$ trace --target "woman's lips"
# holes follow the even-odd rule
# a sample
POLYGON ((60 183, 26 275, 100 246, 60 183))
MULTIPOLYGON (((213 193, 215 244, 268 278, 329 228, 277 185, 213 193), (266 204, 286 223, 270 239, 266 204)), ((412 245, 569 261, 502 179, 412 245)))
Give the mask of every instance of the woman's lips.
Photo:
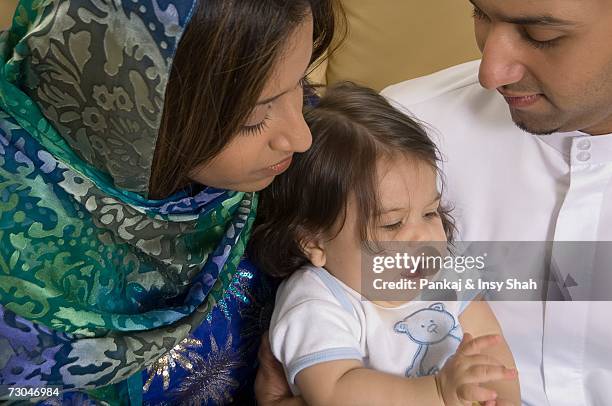
POLYGON ((542 98, 542 94, 536 94, 521 96, 513 96, 505 94, 500 92, 502 94, 509 105, 514 108, 523 108, 531 106, 538 102, 542 98))
POLYGON ((290 156, 284 160, 272 165, 265 169, 265 171, 272 175, 277 175, 287 170, 291 164, 292 162, 292 157, 290 156))

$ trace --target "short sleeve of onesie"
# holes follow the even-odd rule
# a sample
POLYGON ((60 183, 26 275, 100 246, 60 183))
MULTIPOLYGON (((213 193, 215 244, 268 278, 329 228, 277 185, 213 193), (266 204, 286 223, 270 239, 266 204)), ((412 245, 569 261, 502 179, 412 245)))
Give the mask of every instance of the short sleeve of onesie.
POLYGON ((280 285, 277 295, 276 303, 270 326, 270 341, 273 354, 285 367, 285 372, 289 383, 295 386, 295 377, 301 370, 316 364, 329 361, 351 359, 362 360, 363 356, 360 347, 361 326, 350 303, 335 296, 316 270, 306 268, 298 271, 280 285))

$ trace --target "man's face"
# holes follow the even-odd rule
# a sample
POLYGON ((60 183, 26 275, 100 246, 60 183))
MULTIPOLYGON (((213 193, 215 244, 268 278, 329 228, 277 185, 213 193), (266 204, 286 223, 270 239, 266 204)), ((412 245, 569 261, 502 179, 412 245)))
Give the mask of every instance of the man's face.
POLYGON ((594 135, 612 133, 612 0, 470 0, 475 8, 474 18, 477 43, 482 53, 482 61, 479 74, 480 84, 487 89, 497 89, 508 102, 513 120, 521 128, 533 134, 545 134, 580 130, 594 135))

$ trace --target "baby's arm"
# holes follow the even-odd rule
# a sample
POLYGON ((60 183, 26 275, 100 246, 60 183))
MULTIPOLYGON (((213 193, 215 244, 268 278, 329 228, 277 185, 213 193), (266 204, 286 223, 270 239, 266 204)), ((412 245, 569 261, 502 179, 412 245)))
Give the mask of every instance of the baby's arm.
POLYGON ((273 354, 285 367, 288 381, 297 386, 306 404, 310 406, 329 405, 397 405, 442 406, 434 376, 415 379, 408 379, 364 368, 362 361, 363 355, 359 338, 363 332, 360 321, 348 305, 343 306, 330 292, 326 286, 320 286, 320 279, 310 278, 311 274, 295 274, 280 287, 270 328, 270 343, 273 354))
POLYGON ((489 336, 472 339, 467 333, 456 354, 444 366, 437 377, 407 378, 364 368, 360 338, 363 334, 361 322, 350 304, 337 298, 320 279, 311 272, 298 272, 285 281, 279 289, 270 328, 270 342, 273 355, 284 365, 288 383, 297 385, 307 404, 311 406, 328 405, 391 405, 395 404, 425 406, 429 405, 464 406, 465 400, 484 401, 491 399, 492 391, 478 386, 480 383, 509 378, 508 371, 500 365, 490 365, 478 369, 482 359, 481 350, 498 342, 489 336))
POLYGON ((296 382, 305 401, 309 406, 330 405, 366 405, 370 406, 379 405, 400 405, 439 406, 443 405, 434 376, 430 376, 418 378, 404 378, 366 368, 357 360, 339 360, 314 365, 303 370, 296 375, 296 382))
MULTIPOLYGON (((493 391, 479 386, 480 384, 500 380, 516 378, 515 372, 497 364, 483 364, 483 350, 500 342, 500 335, 490 335, 473 338, 466 332, 455 354, 446 363, 438 375, 415 378, 404 378, 364 368, 360 362, 355 360, 340 360, 313 365, 299 372, 296 377, 296 382, 307 405, 368 405, 441 406, 462 406, 474 401, 486 401, 495 399, 493 391)), ((504 403, 496 403, 497 406, 504 406, 504 403)))
MULTIPOLYGON (((503 338, 502 330, 495 316, 487 302, 483 300, 471 302, 459 318, 464 332, 470 334, 475 337, 494 334, 500 336, 498 343, 483 349, 481 354, 492 358, 491 363, 497 364, 501 364, 508 368, 515 369, 514 359, 506 342, 503 338)), ((496 405, 504 406, 508 404, 516 406, 521 405, 518 373, 516 379, 490 382, 483 386, 493 390, 498 394, 498 399, 496 405)))

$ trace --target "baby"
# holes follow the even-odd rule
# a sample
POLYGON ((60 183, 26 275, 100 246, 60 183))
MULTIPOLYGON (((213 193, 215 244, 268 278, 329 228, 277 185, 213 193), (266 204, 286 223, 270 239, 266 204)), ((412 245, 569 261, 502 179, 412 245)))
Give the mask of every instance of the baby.
POLYGON ((449 214, 440 204, 441 197, 437 187, 439 153, 420 125, 392 107, 383 97, 369 89, 346 83, 330 88, 317 106, 305 114, 313 136, 313 145, 308 152, 294 156, 294 164, 261 195, 257 224, 252 239, 252 256, 261 268, 273 275, 287 278, 279 288, 269 334, 272 352, 282 364, 293 393, 301 395, 308 405, 470 405, 474 402, 490 405, 520 405, 518 379, 513 360, 494 315, 485 301, 370 301, 361 286, 362 250, 372 250, 370 242, 445 242, 452 239, 453 225, 449 214))

